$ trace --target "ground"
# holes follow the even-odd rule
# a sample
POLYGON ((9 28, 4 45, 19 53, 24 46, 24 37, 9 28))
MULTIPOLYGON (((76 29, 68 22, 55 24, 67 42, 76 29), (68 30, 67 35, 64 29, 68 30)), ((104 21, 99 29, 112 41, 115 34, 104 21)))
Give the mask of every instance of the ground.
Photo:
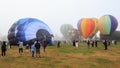
MULTIPOLYGON (((108 48, 108 50, 104 50, 104 47, 102 43, 99 43, 97 48, 92 48, 92 46, 89 50, 88 48, 86 44, 87 43, 80 43, 78 48, 74 48, 72 45, 67 43, 67 44, 62 43, 60 48, 56 48, 58 47, 56 45, 50 46, 47 47, 46 53, 43 52, 43 48, 41 46, 41 57, 39 58, 34 57, 34 58, 31 57, 31 53, 26 53, 25 48, 24 49, 24 53, 22 54, 18 54, 18 47, 16 46, 12 46, 12 49, 7 49, 7 55, 4 57, 0 56, 0 68, 119 68, 120 66, 120 43, 119 41, 117 45, 110 45, 108 48)), ((1 55, 1 50, 0 53, 1 55)))

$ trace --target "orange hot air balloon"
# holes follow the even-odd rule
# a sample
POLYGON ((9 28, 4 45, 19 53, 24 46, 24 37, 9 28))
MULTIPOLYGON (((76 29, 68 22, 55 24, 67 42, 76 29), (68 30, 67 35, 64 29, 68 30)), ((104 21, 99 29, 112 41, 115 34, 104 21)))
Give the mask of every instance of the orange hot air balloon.
POLYGON ((80 33, 83 37, 87 39, 92 33, 94 31, 95 27, 95 22, 90 18, 84 18, 79 21, 77 27, 78 25, 78 29, 80 33))

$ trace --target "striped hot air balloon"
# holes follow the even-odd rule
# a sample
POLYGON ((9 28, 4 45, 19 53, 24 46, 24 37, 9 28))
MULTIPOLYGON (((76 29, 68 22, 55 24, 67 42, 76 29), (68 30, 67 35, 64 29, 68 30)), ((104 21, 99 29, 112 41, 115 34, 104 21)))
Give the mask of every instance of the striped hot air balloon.
POLYGON ((84 18, 79 21, 77 27, 78 25, 78 29, 80 33, 83 37, 87 39, 92 33, 94 31, 95 27, 95 22, 90 18, 84 18))
POLYGON ((116 29, 118 25, 117 19, 113 16, 111 15, 105 15, 101 17, 98 21, 98 29, 100 30, 101 34, 105 35, 109 35, 113 33, 116 29))

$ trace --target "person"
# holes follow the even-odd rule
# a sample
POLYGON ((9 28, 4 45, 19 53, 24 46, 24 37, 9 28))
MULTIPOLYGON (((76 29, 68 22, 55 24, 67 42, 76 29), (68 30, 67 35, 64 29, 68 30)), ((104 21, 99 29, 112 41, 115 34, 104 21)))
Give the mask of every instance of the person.
POLYGON ((107 45, 110 45, 111 43, 109 39, 107 42, 107 45))
POLYGON ((43 48, 45 54, 46 51, 47 43, 45 39, 43 42, 43 48))
POLYGON ((115 41, 113 39, 111 43, 112 43, 113 46, 115 43, 115 41))
POLYGON ((107 40, 104 40, 103 44, 104 44, 105 49, 103 50, 105 50, 109 49, 107 47, 107 40))
POLYGON ((1 47, 2 55, 3 56, 7 55, 6 54, 6 42, 4 40, 1 47))
POLYGON ((94 49, 94 42, 93 39, 91 44, 94 49))
POLYGON ((33 40, 31 40, 27 43, 29 44, 30 52, 31 54, 31 47, 34 43, 33 40))
POLYGON ((32 58, 33 57, 34 57, 35 45, 36 44, 32 44, 31 47, 32 58))
POLYGON ((37 40, 35 44, 36 52, 36 57, 40 57, 40 49, 41 45, 39 41, 37 40))
POLYGON ((58 41, 57 44, 57 48, 60 48, 61 41, 58 41))
POLYGON ((88 39, 87 43, 89 49, 90 47, 90 41, 88 39))
POLYGON ((73 41, 73 47, 75 47, 75 43, 76 43, 74 39, 73 41))
POLYGON ((25 50, 26 48, 26 53, 29 53, 29 44, 27 44, 25 50))
POLYGON ((76 48, 78 48, 79 41, 78 43, 77 39, 75 44, 76 48))
POLYGON ((19 44, 18 48, 19 46, 19 54, 22 54, 23 52, 23 42, 21 41, 20 40, 18 44, 19 44))
POLYGON ((97 42, 99 41, 95 40, 95 47, 97 47, 97 42))
POLYGON ((116 39, 114 42, 115 46, 117 43, 116 39))

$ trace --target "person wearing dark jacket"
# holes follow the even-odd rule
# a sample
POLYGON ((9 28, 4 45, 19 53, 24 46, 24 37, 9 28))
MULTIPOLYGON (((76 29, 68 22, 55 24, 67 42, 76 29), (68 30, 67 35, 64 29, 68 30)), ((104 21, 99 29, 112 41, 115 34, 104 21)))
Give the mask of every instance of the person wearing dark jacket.
POLYGON ((87 43, 89 49, 90 47, 90 41, 88 39, 87 43))
POLYGON ((98 41, 96 39, 95 41, 95 45, 97 48, 97 45, 98 41))
POLYGON ((58 41, 57 44, 57 48, 60 48, 61 41, 58 41))
POLYGON ((107 46, 107 40, 104 40, 103 45, 104 43, 105 49, 103 50, 107 50, 108 48, 107 49, 108 44, 107 46))
POLYGON ((94 49, 94 39, 91 44, 94 49))
POLYGON ((6 42, 4 40, 1 47, 2 55, 3 56, 7 55, 6 54, 6 42))
POLYGON ((37 40, 35 44, 36 52, 36 57, 40 57, 40 51, 41 43, 37 40))
POLYGON ((73 45, 75 48, 75 40, 73 40, 73 45))

